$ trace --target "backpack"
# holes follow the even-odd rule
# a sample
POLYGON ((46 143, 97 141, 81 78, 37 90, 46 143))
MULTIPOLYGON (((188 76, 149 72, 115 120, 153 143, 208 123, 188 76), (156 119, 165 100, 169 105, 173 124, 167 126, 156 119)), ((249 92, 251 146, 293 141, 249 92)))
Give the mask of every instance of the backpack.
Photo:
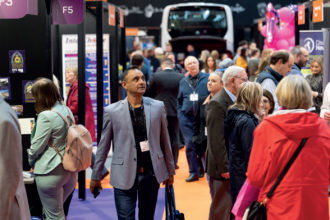
POLYGON ((49 141, 50 143, 59 156, 61 157, 64 169, 64 170, 72 172, 78 172, 87 169, 91 164, 92 153, 93 147, 93 143, 91 135, 89 131, 82 125, 76 125, 74 121, 70 115, 65 118, 57 111, 51 110, 56 113, 64 120, 65 124, 69 127, 66 139, 66 143, 65 152, 63 158, 58 150, 54 145, 50 139, 49 141), (69 124, 67 119, 70 119, 71 125, 69 124))

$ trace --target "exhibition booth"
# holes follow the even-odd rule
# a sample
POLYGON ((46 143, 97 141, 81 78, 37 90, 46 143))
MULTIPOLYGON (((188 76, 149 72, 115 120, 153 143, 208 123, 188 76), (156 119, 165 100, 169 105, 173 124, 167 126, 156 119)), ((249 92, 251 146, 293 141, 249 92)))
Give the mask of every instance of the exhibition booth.
MULTIPOLYGON (((85 82, 89 85, 95 119, 97 140, 94 144, 95 147, 100 139, 102 127, 103 108, 114 102, 118 101, 119 94, 118 82, 119 66, 122 66, 121 70, 125 69, 126 56, 125 51, 125 30, 124 13, 118 7, 103 1, 59 0, 46 1, 42 0, 31 0, 9 1, 0 1, 0 29, 2 33, 0 37, 0 58, 3 62, 0 66, 0 93, 11 106, 18 116, 21 128, 23 152, 23 170, 27 171, 31 168, 28 162, 28 151, 31 142, 30 138, 32 129, 35 123, 37 116, 34 106, 34 100, 31 93, 32 86, 36 79, 43 77, 53 80, 53 75, 59 79, 61 94, 65 99, 67 95, 69 85, 65 82, 65 69, 69 67, 78 67, 78 123, 85 125, 85 82)), ((85 184, 86 174, 84 170, 78 174, 79 198, 84 201, 86 188, 85 184)), ((26 186, 30 208, 34 207, 37 193, 35 185, 27 184, 26 186)), ((36 216, 42 216, 38 207, 38 211, 31 209, 31 215, 36 216)))

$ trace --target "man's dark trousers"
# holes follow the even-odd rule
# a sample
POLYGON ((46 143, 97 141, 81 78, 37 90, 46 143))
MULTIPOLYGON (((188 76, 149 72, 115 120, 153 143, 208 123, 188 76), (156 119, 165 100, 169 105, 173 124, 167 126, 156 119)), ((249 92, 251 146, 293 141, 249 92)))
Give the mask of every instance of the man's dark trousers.
POLYGON ((180 127, 182 134, 184 138, 186 149, 186 155, 189 166, 189 173, 194 175, 198 175, 198 171, 199 165, 196 151, 195 146, 192 141, 193 133, 193 126, 194 116, 191 116, 182 114, 179 119, 180 123, 180 127))
POLYGON ((114 191, 115 202, 118 218, 118 220, 135 220, 135 214, 136 202, 138 198, 139 220, 153 220, 158 196, 158 191, 160 186, 155 177, 151 171, 147 171, 144 173, 137 173, 136 178, 134 184, 132 188, 128 190, 122 190, 115 188, 114 191))
POLYGON ((172 152, 174 160, 175 165, 177 165, 178 157, 179 154, 180 140, 179 120, 178 120, 177 116, 167 116, 168 126, 168 130, 171 144, 172 152))

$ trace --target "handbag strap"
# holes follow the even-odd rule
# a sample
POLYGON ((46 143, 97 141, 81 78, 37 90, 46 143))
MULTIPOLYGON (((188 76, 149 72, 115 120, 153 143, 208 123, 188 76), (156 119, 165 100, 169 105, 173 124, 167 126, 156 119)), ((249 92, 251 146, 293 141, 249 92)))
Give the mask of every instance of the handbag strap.
POLYGON ((165 188, 166 194, 165 192, 166 208, 165 206, 166 210, 166 220, 175 220, 175 210, 173 208, 173 200, 171 188, 169 187, 167 183, 166 184, 165 188))
MULTIPOLYGON (((68 117, 71 121, 71 124, 74 124, 74 122, 70 115, 70 110, 69 112, 68 110, 69 114, 65 119, 58 111, 52 110, 50 111, 57 113, 63 120, 68 127, 70 127, 70 125, 67 119, 68 117)), ((58 155, 60 156, 62 161, 63 161, 63 157, 59 151, 50 139, 49 142, 58 155)))
POLYGON ((304 138, 301 142, 299 146, 294 153, 287 164, 286 165, 277 179, 275 183, 267 194, 266 197, 267 195, 266 199, 269 198, 267 199, 271 198, 275 190, 278 186, 294 162, 304 146, 308 138, 304 138))

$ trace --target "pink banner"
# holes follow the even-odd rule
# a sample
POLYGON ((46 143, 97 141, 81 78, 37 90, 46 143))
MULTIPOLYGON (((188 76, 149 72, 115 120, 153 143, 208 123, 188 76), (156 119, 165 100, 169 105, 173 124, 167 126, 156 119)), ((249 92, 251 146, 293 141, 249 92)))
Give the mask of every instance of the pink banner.
POLYGON ((55 24, 79 24, 83 21, 84 17, 84 0, 52 0, 52 23, 55 24))
POLYGON ((23 17, 27 14, 28 10, 28 0, 0 0, 0 19, 18 19, 23 17))

